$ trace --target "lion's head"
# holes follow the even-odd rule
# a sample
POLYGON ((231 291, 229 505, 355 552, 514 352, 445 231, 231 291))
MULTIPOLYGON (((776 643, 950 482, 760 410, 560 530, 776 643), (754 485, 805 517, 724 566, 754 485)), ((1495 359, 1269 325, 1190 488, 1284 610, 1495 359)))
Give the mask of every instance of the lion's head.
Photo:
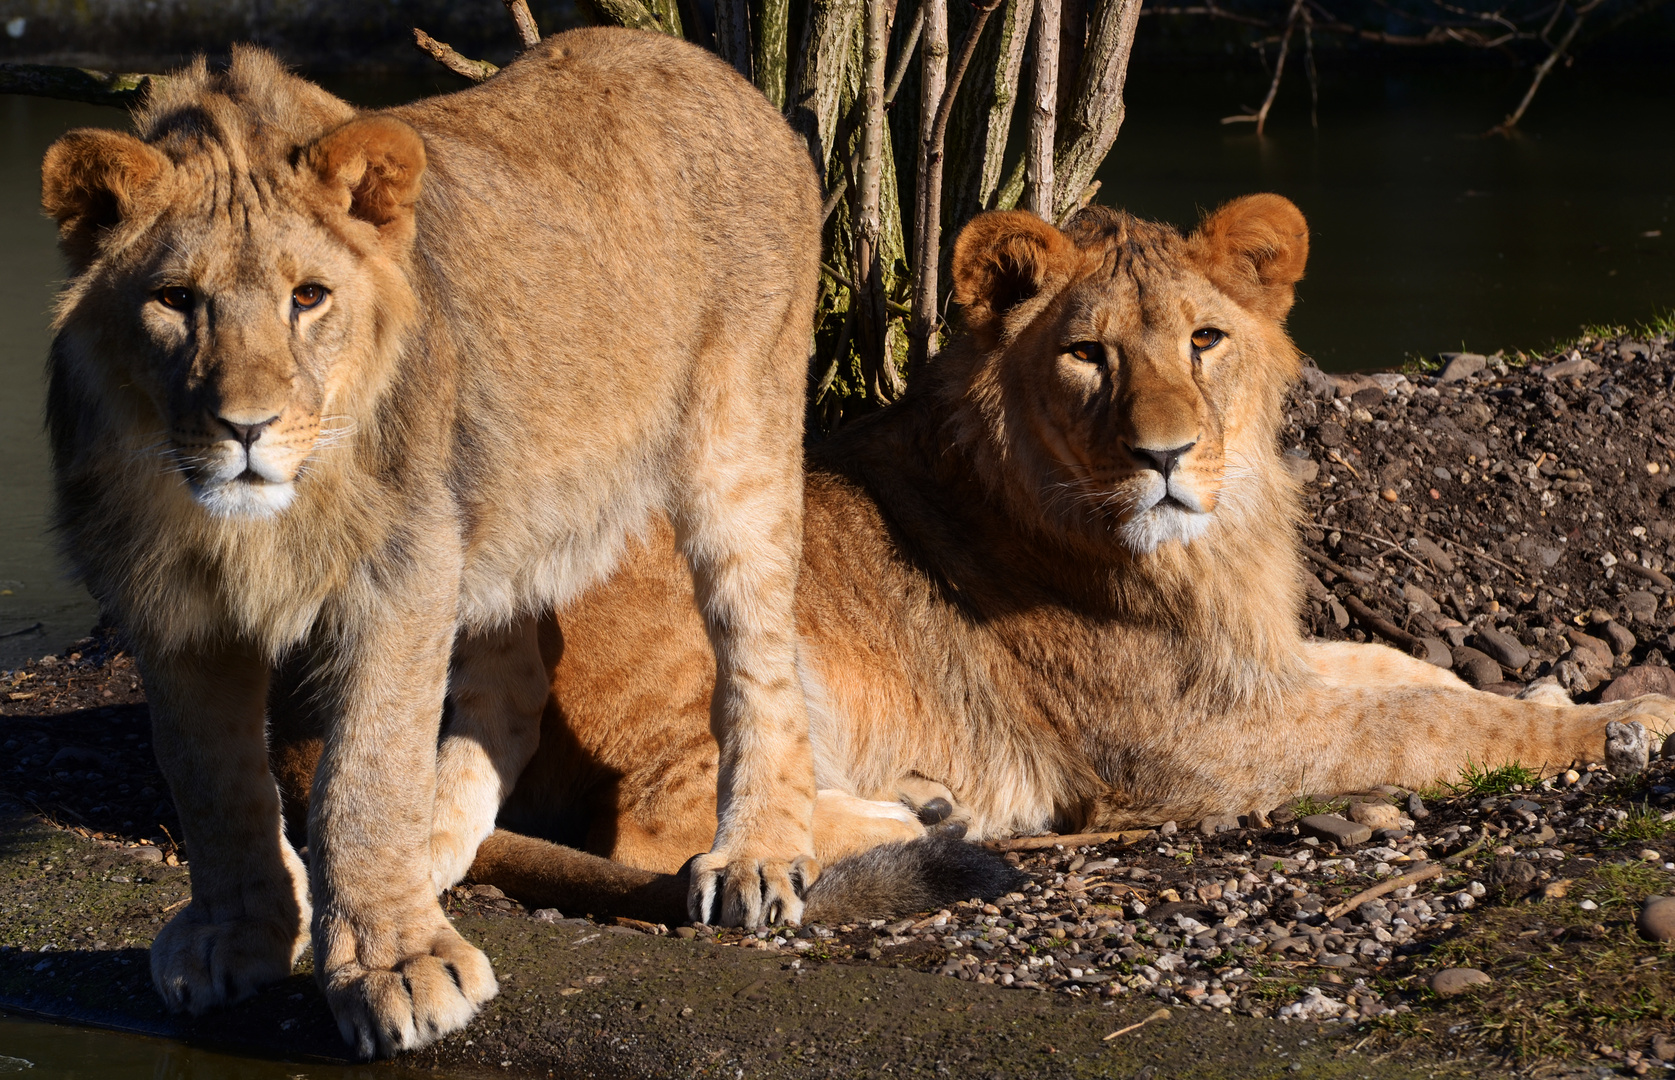
POLYGON ((960 439, 1002 493, 1075 534, 1118 538, 1127 552, 1142 556, 1199 539, 1218 521, 1267 503, 1280 477, 1274 442, 1280 395, 1298 372, 1298 356, 1282 326, 1308 253, 1307 225, 1295 205, 1277 195, 1253 195, 1222 206, 1190 235, 1101 207, 1080 212, 1063 232, 1025 212, 991 213, 972 220, 957 240, 952 262, 955 301, 963 307, 969 337, 939 381, 960 439))
POLYGON ((54 356, 54 449, 61 463, 77 458, 82 469, 131 467, 177 472, 202 510, 219 517, 258 518, 281 512, 294 498, 299 475, 321 444, 351 428, 388 377, 393 341, 414 305, 402 270, 415 234, 413 209, 425 163, 424 143, 412 129, 387 118, 355 119, 352 107, 285 71, 267 53, 239 49, 226 73, 211 73, 203 62, 164 82, 136 118, 138 137, 95 128, 70 132, 51 146, 43 163, 43 208, 57 221, 73 278, 60 303, 54 356), (113 439, 116 445, 88 447, 95 436, 113 439))

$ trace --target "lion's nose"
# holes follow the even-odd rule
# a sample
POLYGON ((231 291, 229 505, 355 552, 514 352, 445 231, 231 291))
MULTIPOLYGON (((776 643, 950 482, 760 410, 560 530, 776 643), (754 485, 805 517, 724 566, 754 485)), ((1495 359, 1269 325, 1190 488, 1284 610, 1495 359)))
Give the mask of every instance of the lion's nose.
POLYGON ((232 432, 234 436, 248 451, 261 434, 279 418, 278 413, 264 420, 253 423, 238 423, 223 416, 216 418, 220 423, 232 432))
POLYGON ((1144 447, 1131 447, 1131 453, 1143 463, 1149 462, 1163 477, 1167 481, 1178 464, 1179 460, 1196 445, 1195 441, 1168 449, 1156 449, 1144 447))

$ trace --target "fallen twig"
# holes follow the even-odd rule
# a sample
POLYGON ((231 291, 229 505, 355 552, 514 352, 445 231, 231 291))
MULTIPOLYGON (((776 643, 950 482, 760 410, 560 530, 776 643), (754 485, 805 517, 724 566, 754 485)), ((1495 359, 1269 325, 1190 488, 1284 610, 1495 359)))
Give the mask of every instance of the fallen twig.
POLYGON ((498 66, 486 61, 473 60, 464 56, 445 43, 436 40, 416 26, 413 30, 416 45, 444 66, 462 76, 477 82, 482 82, 499 71, 498 66))
POLYGON ((1102 1041, 1107 1041, 1136 1030, 1152 1022, 1169 1019, 1171 1014, 1167 1008, 1160 1008, 1155 1011, 1139 1022, 1124 1027, 1103 1037, 1102 1041))
POLYGON ((1373 632, 1400 646, 1414 656, 1422 659, 1429 656, 1429 646, 1420 638, 1407 632, 1376 613, 1357 597, 1351 594, 1343 597, 1342 602, 1351 617, 1373 632))
POLYGON ((1328 922, 1358 907, 1363 903, 1380 897, 1405 886, 1422 882, 1441 876, 1446 872, 1442 863, 1430 863, 1420 868, 1373 886, 1328 909, 1324 916, 1328 922))
POLYGON ((986 842, 984 846, 990 850, 1002 852, 1037 850, 1056 846, 1075 847, 1114 842, 1129 844, 1137 842, 1150 834, 1151 830, 1128 830, 1113 832, 1099 832, 1075 834, 1046 834, 1037 836, 1013 838, 986 842))

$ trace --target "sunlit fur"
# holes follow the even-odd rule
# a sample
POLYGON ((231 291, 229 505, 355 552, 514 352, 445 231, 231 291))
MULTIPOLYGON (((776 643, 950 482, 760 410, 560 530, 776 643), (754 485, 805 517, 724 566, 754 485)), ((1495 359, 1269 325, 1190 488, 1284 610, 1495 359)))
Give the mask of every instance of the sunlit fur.
MULTIPOLYGON (((819 785, 868 799, 921 802, 948 791, 974 837, 1040 830, 1115 829, 1270 809, 1291 796, 1451 778, 1467 761, 1554 765, 1602 757, 1605 721, 1638 713, 1667 729, 1675 704, 1657 697, 1593 708, 1516 700, 1473 690, 1447 671, 1381 646, 1308 642, 1299 633, 1298 489, 1277 456, 1283 397, 1299 366, 1282 324, 1307 252, 1306 224, 1290 202, 1270 194, 1231 202, 1187 235, 1106 209, 1086 212, 1063 233, 1024 213, 979 216, 958 239, 952 265, 965 328, 898 403, 814 449, 805 486, 805 542, 796 609, 819 785), (1157 515, 1158 475, 1127 451, 1138 441, 1158 448, 1196 443, 1178 467, 1185 507, 1157 515), (1100 341, 1108 359, 1097 366, 1064 353, 1065 344, 1100 341), (1208 325, 1227 337, 1195 359, 1189 336, 1208 325)), ((670 870, 702 845, 715 817, 710 791, 717 750, 706 729, 709 659, 670 534, 659 530, 602 586, 562 612, 541 746, 503 812, 509 826, 573 841, 637 866, 670 870)), ((478 872, 496 874, 528 850, 490 841, 478 872)), ((567 862, 529 857, 530 873, 564 874, 567 862)))
MULTIPOLYGON (((721 672, 712 722, 727 748, 716 776, 724 809, 704 869, 732 922, 800 911, 791 874, 813 878, 813 779, 791 613, 800 529, 802 392, 818 277, 820 191, 803 143, 751 85, 713 55, 664 35, 593 28, 548 38, 481 86, 387 110, 361 113, 255 50, 236 49, 225 72, 200 62, 154 85, 133 133, 71 131, 46 153, 42 194, 72 268, 55 320, 48 409, 63 547, 103 608, 133 639, 144 672, 157 749, 193 853, 193 900, 163 928, 151 952, 154 979, 170 1007, 202 1012, 284 976, 306 943, 312 887, 314 963, 342 1032, 363 1055, 419 1046, 464 1024, 497 985, 486 958, 455 933, 437 905, 432 860, 434 792, 496 780, 470 722, 471 702, 542 705, 546 686, 529 614, 565 603, 608 575, 632 537, 660 519, 676 520, 721 672), (278 794, 264 767, 264 720, 270 674, 282 661, 302 668, 299 693, 329 731, 309 811, 309 868, 281 838, 278 794), (457 726, 438 736, 454 660, 457 726), (497 682, 532 670, 534 694, 500 693, 497 682)), ((517 772, 533 747, 534 727, 494 743, 517 772)), ((489 796, 486 822, 457 820, 466 861, 499 800, 489 796)))

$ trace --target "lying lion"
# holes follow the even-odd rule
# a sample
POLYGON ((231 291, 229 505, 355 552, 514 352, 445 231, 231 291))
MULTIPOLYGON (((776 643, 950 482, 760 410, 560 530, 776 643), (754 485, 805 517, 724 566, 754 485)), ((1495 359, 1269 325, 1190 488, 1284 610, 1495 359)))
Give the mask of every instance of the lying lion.
POLYGON ((804 144, 755 88, 714 55, 661 34, 593 28, 545 40, 480 87, 364 114, 253 50, 237 50, 224 73, 199 63, 157 84, 135 118, 137 133, 71 131, 46 153, 42 203, 57 222, 73 274, 59 302, 48 405, 61 533, 83 581, 133 638, 150 700, 156 752, 178 807, 192 861, 192 898, 151 945, 152 976, 169 1006, 201 1012, 284 977, 312 938, 315 968, 344 1036, 365 1056, 423 1045, 464 1024, 497 989, 489 961, 446 920, 435 893, 463 873, 535 741, 547 685, 533 614, 566 603, 609 573, 629 538, 663 515, 675 521, 716 654, 719 822, 691 882, 693 911, 744 923, 796 917, 813 878, 813 767, 796 664, 793 594, 800 538, 802 393, 818 276, 820 191, 804 144), (264 765, 264 707, 272 671, 290 656, 327 725, 308 821, 308 867, 281 834, 280 799, 264 765), (438 747, 438 721, 451 688, 454 725, 438 747))
MULTIPOLYGON (((898 801, 940 817, 949 802, 972 839, 1041 831, 1111 830, 1272 807, 1301 791, 1338 792, 1451 778, 1466 762, 1599 760, 1608 723, 1641 714, 1668 728, 1675 702, 1655 696, 1601 707, 1542 703, 1475 691, 1450 673, 1384 646, 1304 641, 1299 632, 1298 492, 1276 453, 1283 394, 1300 369, 1283 324, 1308 251, 1305 219, 1287 199, 1259 194, 1223 206, 1189 236, 1103 208, 1083 211, 1064 233, 1025 213, 985 214, 966 227, 953 252, 954 293, 967 327, 900 403, 840 434, 814 453, 805 484, 805 538, 796 605, 818 783, 815 842, 821 860, 924 827, 886 807, 898 801)), ((544 654, 553 674, 539 747, 501 813, 502 824, 606 856, 616 864, 502 830, 485 842, 469 875, 526 900, 570 909, 678 918, 679 879, 664 878, 706 845, 715 825, 716 744, 708 728, 711 661, 688 581, 665 529, 547 629, 544 654)))

